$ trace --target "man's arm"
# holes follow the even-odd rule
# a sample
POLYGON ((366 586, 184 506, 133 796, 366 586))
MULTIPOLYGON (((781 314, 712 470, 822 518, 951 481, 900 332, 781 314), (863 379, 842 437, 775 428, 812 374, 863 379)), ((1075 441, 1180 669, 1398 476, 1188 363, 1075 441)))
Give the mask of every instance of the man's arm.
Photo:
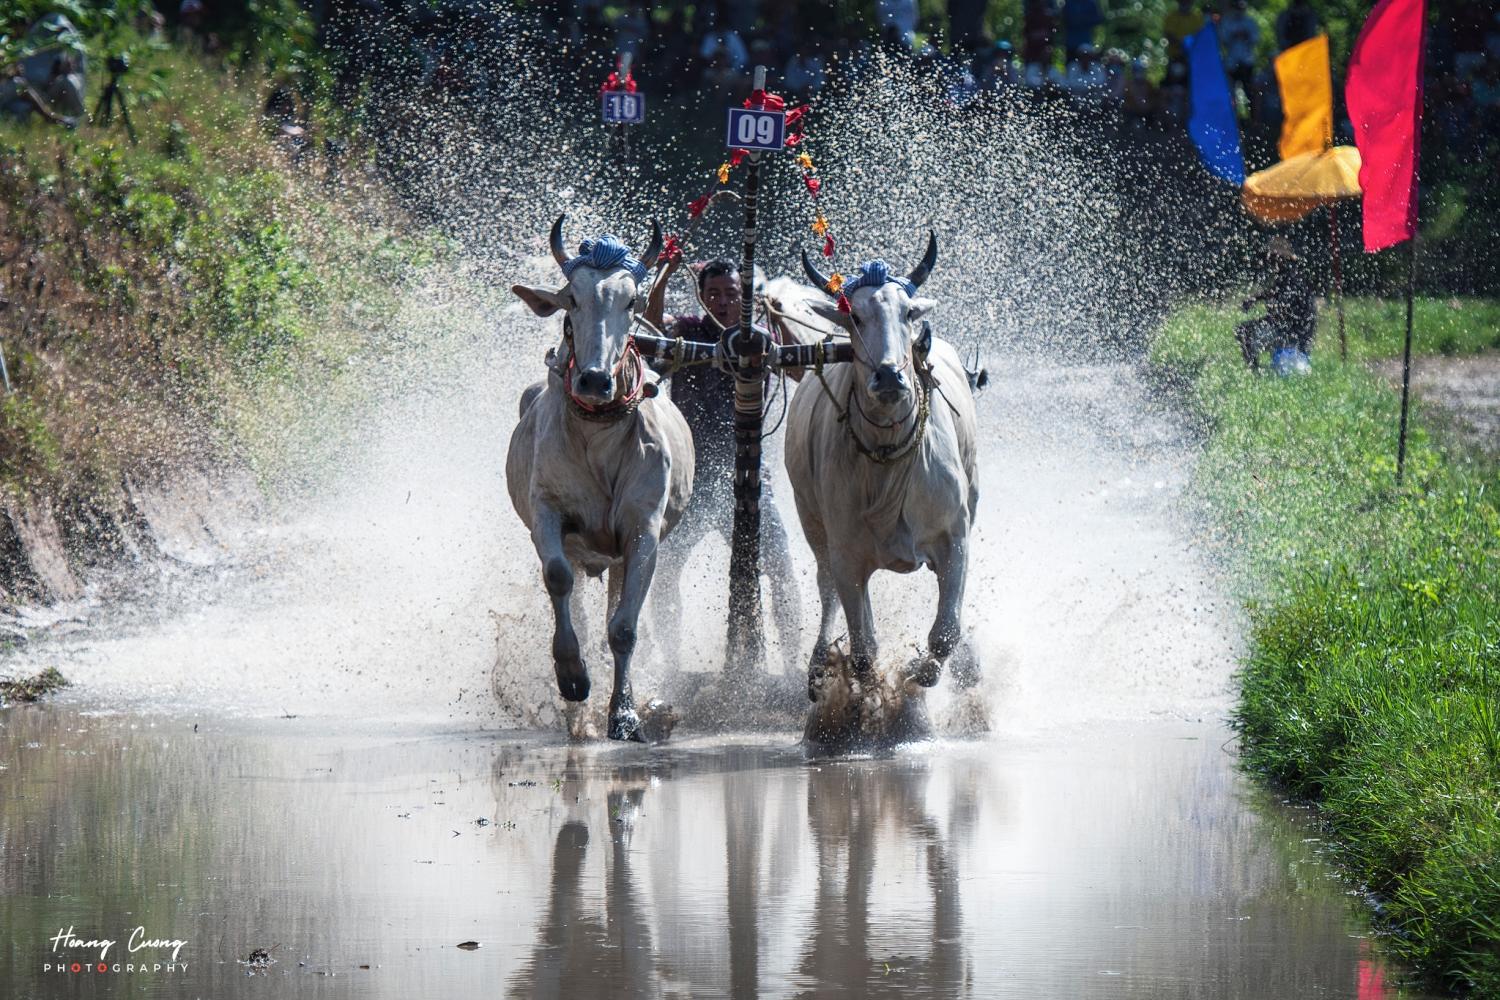
POLYGON ((666 265, 652 287, 643 318, 658 329, 663 329, 664 306, 667 289, 671 276, 680 265, 682 258, 676 257, 667 261, 666 265))

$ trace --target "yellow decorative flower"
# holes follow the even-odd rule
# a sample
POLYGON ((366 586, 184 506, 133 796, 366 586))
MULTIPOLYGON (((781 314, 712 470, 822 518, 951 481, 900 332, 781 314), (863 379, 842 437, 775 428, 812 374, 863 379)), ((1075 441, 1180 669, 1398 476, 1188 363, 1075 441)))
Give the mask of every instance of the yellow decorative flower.
POLYGON ((731 168, 729 163, 725 161, 718 169, 717 174, 718 180, 720 184, 726 184, 729 179, 731 168))
POLYGON ((825 217, 819 214, 815 219, 811 225, 811 229, 817 236, 821 237, 826 235, 830 227, 828 222, 825 217))
POLYGON ((811 155, 806 152, 802 152, 797 158, 797 163, 805 170, 811 171, 815 169, 811 155))
POLYGON ((830 276, 827 286, 827 290, 831 293, 836 294, 841 291, 844 283, 844 277, 839 273, 835 272, 830 276))

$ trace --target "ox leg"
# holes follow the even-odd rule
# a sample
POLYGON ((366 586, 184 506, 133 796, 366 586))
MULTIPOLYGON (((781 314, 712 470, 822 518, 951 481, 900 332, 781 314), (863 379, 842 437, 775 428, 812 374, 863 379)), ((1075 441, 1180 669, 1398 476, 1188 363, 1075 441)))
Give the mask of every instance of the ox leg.
POLYGON ((870 571, 850 564, 836 558, 833 568, 833 576, 849 631, 851 656, 856 677, 863 683, 872 679, 878 649, 868 588, 870 571))
POLYGON ((630 662, 636 646, 638 618, 652 579, 657 561, 659 524, 653 524, 642 531, 627 544, 622 567, 611 570, 611 578, 618 571, 622 577, 617 604, 609 620, 608 639, 614 658, 614 690, 609 704, 608 735, 610 739, 644 742, 639 717, 635 709, 629 674, 630 662))
POLYGON ((820 605, 820 627, 808 668, 808 686, 807 691, 809 700, 816 702, 826 676, 828 656, 839 609, 839 598, 833 575, 829 567, 826 555, 819 553, 817 561, 817 583, 820 605))
POLYGON ((929 633, 927 654, 913 661, 908 668, 908 678, 921 685, 931 687, 938 683, 945 662, 961 640, 961 612, 965 586, 967 563, 967 541, 961 535, 949 545, 946 553, 934 563, 934 571, 938 579, 938 606, 935 621, 929 633))
POLYGON ((570 600, 574 587, 573 569, 563 551, 561 514, 540 504, 536 510, 532 532, 533 542, 542 564, 544 582, 553 606, 555 622, 552 652, 559 691, 564 699, 571 701, 583 701, 589 696, 590 684, 572 619, 570 600))

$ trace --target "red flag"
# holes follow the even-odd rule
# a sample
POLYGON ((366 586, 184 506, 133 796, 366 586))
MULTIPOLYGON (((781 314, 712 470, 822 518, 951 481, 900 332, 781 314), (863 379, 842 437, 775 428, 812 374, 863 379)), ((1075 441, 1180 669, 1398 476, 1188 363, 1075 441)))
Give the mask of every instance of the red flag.
POLYGON ((1417 209, 1417 172, 1422 104, 1423 41, 1425 18, 1425 0, 1380 0, 1366 21, 1354 49, 1347 75, 1346 103, 1363 163, 1359 178, 1363 193, 1364 244, 1367 252, 1379 251, 1415 236, 1417 209))

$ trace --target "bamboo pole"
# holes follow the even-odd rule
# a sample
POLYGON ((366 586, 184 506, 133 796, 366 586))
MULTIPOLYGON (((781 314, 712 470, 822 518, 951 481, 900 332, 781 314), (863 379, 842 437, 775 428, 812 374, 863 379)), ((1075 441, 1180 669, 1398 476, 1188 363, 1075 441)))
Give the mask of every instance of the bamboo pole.
MULTIPOLYGON (((760 152, 749 152, 744 201, 743 250, 740 271, 742 300, 739 328, 727 334, 730 359, 734 365, 735 391, 735 431, 734 512, 731 551, 728 638, 728 654, 731 665, 746 673, 759 670, 764 662, 765 650, 760 582, 760 544, 761 446, 764 401, 766 345, 753 326, 754 279, 760 152)), ((766 78, 765 66, 755 67, 753 90, 764 91, 766 78)))

